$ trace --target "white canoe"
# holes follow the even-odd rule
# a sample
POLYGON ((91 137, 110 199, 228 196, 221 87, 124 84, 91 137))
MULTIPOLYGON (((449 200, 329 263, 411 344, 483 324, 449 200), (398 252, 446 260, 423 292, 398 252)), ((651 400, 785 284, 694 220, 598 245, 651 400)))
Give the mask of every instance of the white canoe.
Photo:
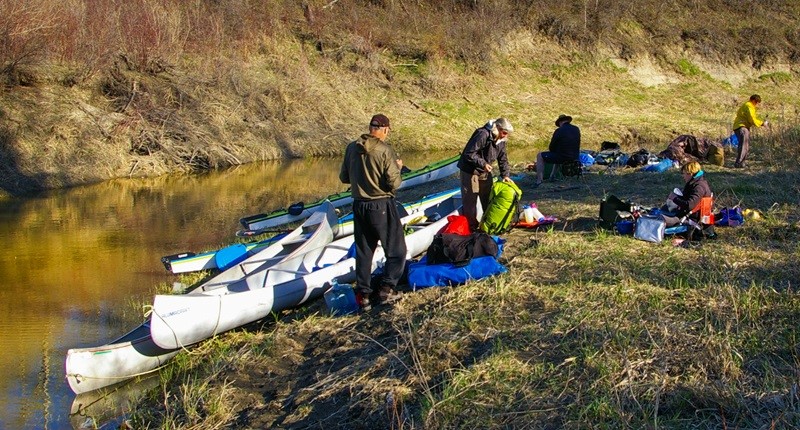
MULTIPOLYGON (((219 269, 224 270, 253 254, 271 245, 286 235, 288 231, 278 235, 258 241, 246 243, 237 243, 217 250, 213 250, 201 253, 186 252, 162 257, 161 260, 167 271, 176 274, 186 273, 203 270, 219 269)), ((338 219, 338 229, 335 238, 339 238, 353 234, 352 213, 338 219)), ((416 202, 400 204, 398 208, 402 217, 416 211, 422 200, 416 202)), ((454 190, 450 193, 454 193, 458 190, 454 190)))
POLYGON ((86 348, 74 348, 68 350, 65 363, 67 382, 74 393, 81 394, 112 385, 156 370, 176 354, 178 349, 166 350, 153 343, 150 335, 149 322, 145 322, 128 333, 106 345, 86 348))
MULTIPOLYGON (((71 388, 77 395, 117 383, 146 373, 158 368, 177 353, 178 349, 163 349, 154 343, 150 335, 150 319, 122 337, 102 346, 86 348, 77 348, 68 350, 65 362, 66 376, 71 388)), ((250 274, 262 271, 271 265, 278 264, 285 260, 291 260, 307 252, 313 255, 319 255, 327 244, 332 241, 337 220, 332 205, 327 204, 299 227, 275 243, 233 267, 219 274, 188 294, 200 294, 206 290, 211 290, 236 281, 250 274)))
POLYGON ((201 294, 208 291, 224 287, 252 274, 307 253, 320 253, 323 247, 332 241, 338 227, 338 222, 333 205, 327 202, 310 217, 304 221, 302 225, 277 241, 203 283, 189 294, 201 294))
MULTIPOLYGON (((301 220, 309 216, 322 201, 318 201, 304 206, 294 215, 290 213, 289 209, 281 209, 268 213, 259 214, 241 218, 240 222, 244 229, 237 234, 241 236, 250 236, 280 225, 301 220)), ((450 176, 458 171, 457 163, 461 155, 459 155, 430 164, 402 175, 403 180, 399 189, 408 188, 430 182, 450 176)), ((346 191, 328 196, 327 200, 331 201, 334 206, 338 207, 353 203, 350 191, 346 191)))
MULTIPOLYGON (((149 319, 123 336, 105 345, 83 348, 75 348, 68 350, 65 362, 67 382, 75 394, 82 394, 123 382, 129 379, 156 371, 181 350, 176 348, 164 349, 154 343, 150 331, 149 319)), ((322 295, 323 290, 315 285, 321 285, 340 275, 348 275, 352 277, 355 265, 354 259, 350 258, 324 269, 312 277, 308 276, 301 281, 291 281, 283 285, 290 287, 296 284, 300 286, 289 291, 296 291, 297 303, 322 295), (311 291, 307 296, 300 288, 311 291)), ((419 202, 404 206, 409 215, 419 216, 432 206, 441 202, 458 193, 457 189, 422 198, 419 202)), ((331 243, 324 251, 325 259, 338 260, 347 253, 343 252, 338 256, 331 255, 335 248, 331 243)), ((409 252, 418 250, 421 244, 409 252)), ((279 297, 279 303, 287 300, 279 297)), ((377 252, 375 262, 379 261, 377 252)))
MULTIPOLYGON (((150 329, 152 338, 157 345, 167 348, 179 348, 208 338, 223 332, 266 317, 270 313, 294 307, 322 294, 327 284, 334 278, 339 278, 345 282, 350 282, 354 279, 355 259, 347 257, 354 238, 349 236, 338 240, 325 247, 323 252, 315 255, 306 254, 284 264, 271 267, 220 288, 210 290, 203 294, 171 295, 159 295, 155 297, 150 329)), ((412 227, 416 231, 406 236, 408 257, 418 256, 427 249, 436 233, 447 224, 447 215, 455 213, 460 206, 460 195, 457 189, 428 198, 415 213, 404 218, 404 223, 424 215, 437 215, 439 220, 422 227, 412 227)), ((375 254, 373 269, 385 259, 380 248, 375 254)))
POLYGON ((166 270, 174 274, 178 274, 206 270, 216 269, 220 267, 216 258, 217 254, 229 250, 236 252, 245 258, 262 249, 267 247, 286 235, 286 233, 280 233, 280 234, 261 240, 248 243, 234 244, 227 247, 201 253, 185 252, 162 257, 161 261, 166 270))

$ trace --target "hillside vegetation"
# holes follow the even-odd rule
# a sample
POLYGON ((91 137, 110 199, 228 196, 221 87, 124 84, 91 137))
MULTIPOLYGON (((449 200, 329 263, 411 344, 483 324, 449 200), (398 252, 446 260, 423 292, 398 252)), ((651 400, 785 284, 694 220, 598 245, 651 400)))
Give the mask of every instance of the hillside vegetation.
POLYGON ((162 1, 0 0, 0 189, 9 195, 127 176, 144 176, 218 168, 265 159, 339 155, 345 143, 362 132, 370 115, 380 110, 393 119, 392 141, 400 150, 459 149, 475 127, 496 116, 508 116, 516 126, 511 155, 520 160, 546 145, 555 116, 569 112, 584 129, 585 146, 594 148, 603 140, 620 140, 626 149, 663 146, 677 134, 728 135, 733 109, 752 92, 761 93, 774 124, 797 124, 798 110, 797 66, 800 59, 800 3, 756 0, 660 1, 565 0, 556 7, 533 1, 429 0, 280 0, 162 1))

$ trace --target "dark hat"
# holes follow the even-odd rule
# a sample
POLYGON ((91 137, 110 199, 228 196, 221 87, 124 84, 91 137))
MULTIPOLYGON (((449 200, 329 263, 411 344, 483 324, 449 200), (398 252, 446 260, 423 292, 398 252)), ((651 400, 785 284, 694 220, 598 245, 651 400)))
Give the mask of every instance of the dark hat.
POLYGON ((562 114, 556 119, 555 124, 557 127, 561 125, 561 123, 566 122, 570 122, 572 121, 572 117, 567 115, 562 114))
POLYGON ((382 114, 376 114, 371 118, 370 125, 372 127, 388 127, 390 126, 390 122, 388 117, 382 114))

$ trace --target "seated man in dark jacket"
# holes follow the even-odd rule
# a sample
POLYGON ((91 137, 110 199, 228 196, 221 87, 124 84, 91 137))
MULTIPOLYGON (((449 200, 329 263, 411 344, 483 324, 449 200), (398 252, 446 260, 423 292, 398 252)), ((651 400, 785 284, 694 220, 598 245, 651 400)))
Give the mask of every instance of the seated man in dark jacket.
POLYGON ((672 215, 662 214, 668 228, 677 225, 683 217, 687 215, 698 206, 702 198, 712 196, 712 192, 708 183, 705 178, 701 165, 696 160, 682 165, 681 172, 686 183, 683 189, 680 193, 674 191, 669 195, 665 207, 672 215))
POLYGON ((580 154, 580 128, 571 124, 572 117, 562 114, 556 119, 555 123, 557 127, 552 136, 549 146, 549 150, 537 153, 537 161, 536 168, 537 174, 536 187, 542 183, 545 168, 545 163, 560 164, 571 161, 578 161, 580 154))

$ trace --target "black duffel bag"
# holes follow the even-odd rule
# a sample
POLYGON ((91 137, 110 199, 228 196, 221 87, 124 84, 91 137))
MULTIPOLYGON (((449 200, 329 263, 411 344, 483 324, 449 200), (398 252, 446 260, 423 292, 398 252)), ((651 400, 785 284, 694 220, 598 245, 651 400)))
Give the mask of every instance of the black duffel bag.
POLYGON ((433 240, 427 251, 427 264, 431 264, 451 263, 458 267, 467 266, 473 257, 488 256, 486 255, 496 256, 498 252, 498 246, 494 239, 488 234, 481 232, 476 232, 469 235, 464 235, 444 233, 437 234, 433 240))

